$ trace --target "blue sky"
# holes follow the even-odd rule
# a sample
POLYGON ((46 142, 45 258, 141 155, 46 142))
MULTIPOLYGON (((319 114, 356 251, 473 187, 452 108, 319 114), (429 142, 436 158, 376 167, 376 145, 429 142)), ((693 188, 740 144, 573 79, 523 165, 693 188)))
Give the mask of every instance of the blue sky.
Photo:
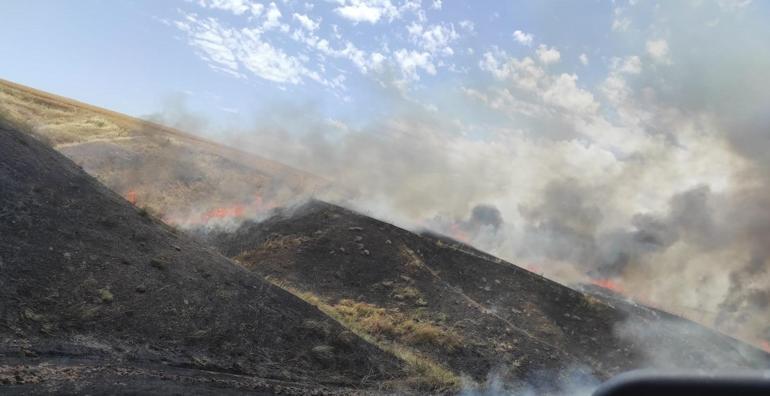
POLYGON ((610 57, 624 56, 648 38, 643 34, 651 3, 632 6, 636 25, 615 10, 630 8, 619 2, 561 2, 357 1, 284 1, 208 0, 204 1, 75 1, 5 1, 0 8, 7 21, 0 28, 0 48, 4 55, 0 73, 4 78, 134 115, 154 114, 170 98, 183 94, 189 107, 218 123, 250 122, 251 113, 277 100, 298 103, 312 103, 331 116, 357 120, 374 114, 393 86, 422 101, 443 92, 490 77, 478 67, 484 53, 496 48, 517 57, 536 56, 540 45, 560 55, 549 67, 552 72, 575 73, 581 85, 590 86, 605 76, 610 57), (580 55, 585 55, 588 65, 581 64, 580 55))

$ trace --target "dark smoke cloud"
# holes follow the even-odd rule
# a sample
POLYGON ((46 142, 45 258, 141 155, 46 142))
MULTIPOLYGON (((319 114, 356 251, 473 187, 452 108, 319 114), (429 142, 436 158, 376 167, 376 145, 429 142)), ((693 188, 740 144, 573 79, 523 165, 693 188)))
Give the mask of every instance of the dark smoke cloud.
POLYGON ((500 211, 493 205, 480 204, 473 207, 468 224, 472 230, 476 230, 482 227, 487 226, 491 227, 495 230, 499 229, 504 222, 500 211))
POLYGON ((626 265, 645 263, 645 256, 664 251, 681 239, 697 246, 702 250, 713 249, 718 243, 712 217, 713 211, 709 206, 710 189, 706 186, 697 187, 675 195, 670 199, 668 213, 663 216, 646 213, 637 213, 631 219, 629 230, 616 230, 600 235, 596 241, 600 251, 596 274, 603 277, 623 275, 626 265))

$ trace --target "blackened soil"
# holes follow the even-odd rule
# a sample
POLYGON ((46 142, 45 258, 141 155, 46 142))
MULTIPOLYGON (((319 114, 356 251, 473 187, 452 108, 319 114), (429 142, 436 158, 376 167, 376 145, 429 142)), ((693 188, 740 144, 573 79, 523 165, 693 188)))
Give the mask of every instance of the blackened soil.
POLYGON ((378 382, 403 376, 402 362, 353 335, 312 306, 166 226, 114 194, 58 153, 27 135, 15 131, 0 129, 0 392, 33 393, 210 393, 222 394, 249 391, 272 393, 278 388, 297 393, 346 391, 377 388, 378 382), (334 354, 314 355, 313 348, 320 346, 334 354))
POLYGON ((547 382, 558 382, 554 375, 582 370, 602 379, 627 370, 658 365, 656 351, 668 351, 666 358, 671 367, 683 368, 768 367, 768 356, 757 350, 678 317, 599 295, 576 291, 444 237, 427 234, 419 235, 334 205, 312 200, 301 207, 279 213, 264 222, 243 224, 237 231, 202 234, 209 242, 253 271, 304 292, 310 292, 332 304, 343 299, 350 299, 408 314, 460 336, 462 344, 445 347, 433 344, 411 346, 460 373, 482 382, 490 372, 501 374, 512 380, 528 381, 541 377, 547 382))

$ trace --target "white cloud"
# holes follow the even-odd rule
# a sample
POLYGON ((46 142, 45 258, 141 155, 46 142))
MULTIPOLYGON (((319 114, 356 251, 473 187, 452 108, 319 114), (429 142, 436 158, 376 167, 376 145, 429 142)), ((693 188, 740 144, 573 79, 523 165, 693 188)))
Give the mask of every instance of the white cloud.
POLYGON ((631 19, 623 15, 626 8, 618 6, 613 9, 613 21, 611 27, 613 31, 623 32, 627 31, 631 24, 631 19))
POLYGON ((335 9, 335 12, 342 17, 355 23, 366 22, 373 24, 379 22, 381 18, 385 17, 392 21, 395 18, 399 16, 399 9, 389 0, 340 0, 341 6, 335 9))
POLYGON ((362 22, 377 23, 382 15, 382 11, 379 9, 362 5, 350 6, 341 7, 336 10, 339 15, 346 19, 348 19, 357 23, 362 22))
POLYGON ((725 10, 730 11, 736 11, 744 8, 751 4, 753 0, 718 0, 717 2, 720 7, 725 10))
POLYGON ((368 54, 364 51, 358 48, 352 42, 347 41, 341 49, 334 49, 326 39, 320 39, 314 36, 306 36, 300 32, 296 32, 292 37, 306 44, 326 56, 345 59, 349 60, 361 73, 366 74, 373 71, 381 71, 386 59, 385 55, 378 52, 373 52, 368 54))
POLYGON ((320 21, 316 21, 307 16, 302 14, 294 13, 293 18, 299 22, 306 30, 310 31, 314 31, 318 29, 320 25, 320 21))
POLYGON ((655 62, 660 63, 667 63, 670 61, 669 56, 669 49, 667 41, 664 39, 660 39, 656 40, 650 40, 646 42, 646 50, 648 54, 652 57, 655 62))
POLYGON ((640 56, 628 56, 624 58, 615 57, 610 60, 610 71, 607 77, 599 87, 600 91, 608 101, 612 105, 621 113, 629 113, 625 110, 628 106, 632 92, 626 81, 626 75, 637 75, 641 73, 642 67, 640 56))
POLYGON ((262 36, 263 32, 262 28, 240 29, 235 29, 224 26, 214 18, 199 19, 195 14, 185 14, 183 20, 175 23, 176 27, 187 34, 188 44, 196 49, 196 53, 214 69, 239 77, 244 77, 242 70, 244 69, 265 80, 281 83, 300 84, 305 77, 325 85, 329 83, 316 72, 308 69, 305 65, 306 60, 288 54, 264 40, 262 36))
POLYGON ((184 21, 177 21, 174 25, 188 35, 188 44, 196 49, 196 53, 212 68, 237 77, 242 77, 236 55, 232 49, 237 40, 229 30, 220 26, 217 21, 212 19, 204 20, 198 20, 195 15, 186 15, 184 21))
POLYGON ((469 33, 473 33, 475 29, 475 25, 472 21, 468 20, 463 20, 459 22, 460 29, 461 28, 469 33))
POLYGON ((509 70, 506 66, 506 60, 500 58, 507 56, 504 52, 496 48, 495 47, 494 52, 485 52, 479 62, 480 69, 489 72, 499 79, 506 78, 510 74, 509 70))
POLYGON ((589 59, 587 55, 588 54, 582 53, 581 54, 579 57, 579 59, 582 65, 587 66, 589 63, 589 59))
POLYGON ((414 23, 407 27, 408 32, 412 41, 422 49, 432 54, 449 55, 455 54, 450 45, 451 43, 459 38, 459 34, 455 30, 453 25, 439 24, 426 27, 416 23, 414 23))
POLYGON ((536 53, 538 58, 542 63, 547 65, 553 63, 557 63, 560 59, 560 53, 557 49, 553 47, 549 48, 545 45, 542 44, 537 47, 536 53))
POLYGON ((429 53, 403 49, 399 49, 394 53, 396 61, 404 77, 410 80, 419 80, 418 69, 422 69, 429 74, 434 75, 436 74, 436 70, 435 66, 431 61, 431 57, 429 53))
POLYGON ((370 58, 369 67, 375 69, 379 69, 384 61, 386 60, 385 56, 380 53, 376 52, 373 52, 370 56, 370 58))
POLYGON ((420 22, 425 22, 427 19, 421 5, 421 0, 405 0, 400 5, 396 5, 390 0, 331 0, 340 5, 333 10, 341 17, 355 23, 366 22, 371 24, 375 24, 383 20, 390 22, 401 18, 407 13, 414 13, 420 22))
POLYGON ((343 57, 350 60, 361 72, 365 74, 371 71, 380 71, 386 59, 385 56, 378 52, 374 52, 367 55, 365 51, 358 49, 352 42, 347 42, 345 48, 341 50, 330 53, 334 56, 343 57))
POLYGON ((542 94, 542 98, 545 103, 553 105, 581 114, 591 114, 595 113, 599 106, 590 92, 577 87, 578 76, 572 74, 562 74, 548 82, 546 90, 542 94))
POLYGON ((262 25, 262 30, 269 30, 273 29, 277 27, 285 31, 288 31, 288 26, 280 23, 280 21, 282 14, 274 2, 271 2, 267 11, 265 14, 265 19, 262 25))
POLYGON ((639 74, 642 69, 641 59, 637 56, 629 56, 623 59, 619 58, 613 58, 611 61, 611 68, 613 71, 617 71, 624 74, 639 74))
POLYGON ((442 7, 442 0, 433 0, 432 4, 432 8, 435 9, 440 10, 442 7))
POLYGON ((247 12, 251 13, 253 16, 257 16, 261 14, 264 8, 262 4, 253 2, 249 0, 199 0, 198 3, 201 7, 229 11, 236 15, 242 15, 247 12))
POLYGON ((613 19, 612 26, 612 30, 622 32, 627 31, 630 26, 631 22, 630 18, 624 17, 617 17, 613 19))
POLYGON ((304 67, 301 61, 294 57, 288 55, 280 49, 274 47, 269 43, 262 40, 258 31, 254 30, 242 32, 237 50, 238 57, 244 67, 259 77, 275 82, 297 84, 301 82, 303 75, 307 75, 312 77, 311 73, 304 67))
POLYGON ((526 46, 531 46, 533 41, 534 36, 533 35, 529 33, 525 33, 519 30, 516 30, 513 34, 514 39, 519 43, 526 46))
POLYGON ((497 50, 485 53, 479 65, 481 69, 489 72, 498 79, 510 83, 510 87, 491 92, 495 98, 487 97, 483 101, 493 104, 495 108, 502 109, 507 107, 511 111, 529 115, 549 115, 548 108, 555 108, 580 117, 587 117, 595 113, 599 106, 592 93, 577 86, 578 77, 573 74, 550 75, 530 57, 519 59, 510 57, 505 52, 497 50))
POLYGON ((513 82, 516 86, 527 91, 537 91, 539 82, 546 73, 528 56, 521 60, 514 58, 508 58, 507 54, 501 51, 495 52, 486 52, 483 57, 480 63, 480 68, 493 74, 496 78, 513 82))
POLYGON ((617 105, 626 100, 626 98, 630 96, 630 89, 627 85, 625 79, 619 73, 615 72, 610 74, 605 80, 600 87, 600 91, 608 100, 610 104, 617 105))

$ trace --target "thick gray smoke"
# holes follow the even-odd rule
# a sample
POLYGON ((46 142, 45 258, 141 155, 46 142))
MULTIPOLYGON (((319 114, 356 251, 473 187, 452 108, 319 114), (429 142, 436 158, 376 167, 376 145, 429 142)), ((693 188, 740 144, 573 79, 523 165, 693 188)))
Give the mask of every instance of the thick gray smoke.
MULTIPOLYGON (((614 54, 591 58, 606 67, 606 74, 590 83, 578 82, 577 70, 562 70, 539 62, 534 54, 515 56, 494 47, 479 49, 478 71, 487 78, 463 81, 447 96, 447 89, 418 93, 398 89, 385 73, 378 77, 382 109, 365 124, 329 119, 310 103, 275 103, 257 114, 254 129, 226 132, 226 142, 332 180, 338 188, 323 196, 406 227, 435 229, 566 283, 612 278, 631 296, 753 341, 768 337, 770 275, 767 270, 770 253, 770 154, 770 80, 765 76, 770 67, 769 26, 751 7, 728 7, 722 2, 634 2, 628 7, 648 7, 649 20, 633 22, 645 26, 614 54), (425 104, 440 96, 442 107, 425 104)), ((543 6, 546 16, 560 11, 543 6)))

